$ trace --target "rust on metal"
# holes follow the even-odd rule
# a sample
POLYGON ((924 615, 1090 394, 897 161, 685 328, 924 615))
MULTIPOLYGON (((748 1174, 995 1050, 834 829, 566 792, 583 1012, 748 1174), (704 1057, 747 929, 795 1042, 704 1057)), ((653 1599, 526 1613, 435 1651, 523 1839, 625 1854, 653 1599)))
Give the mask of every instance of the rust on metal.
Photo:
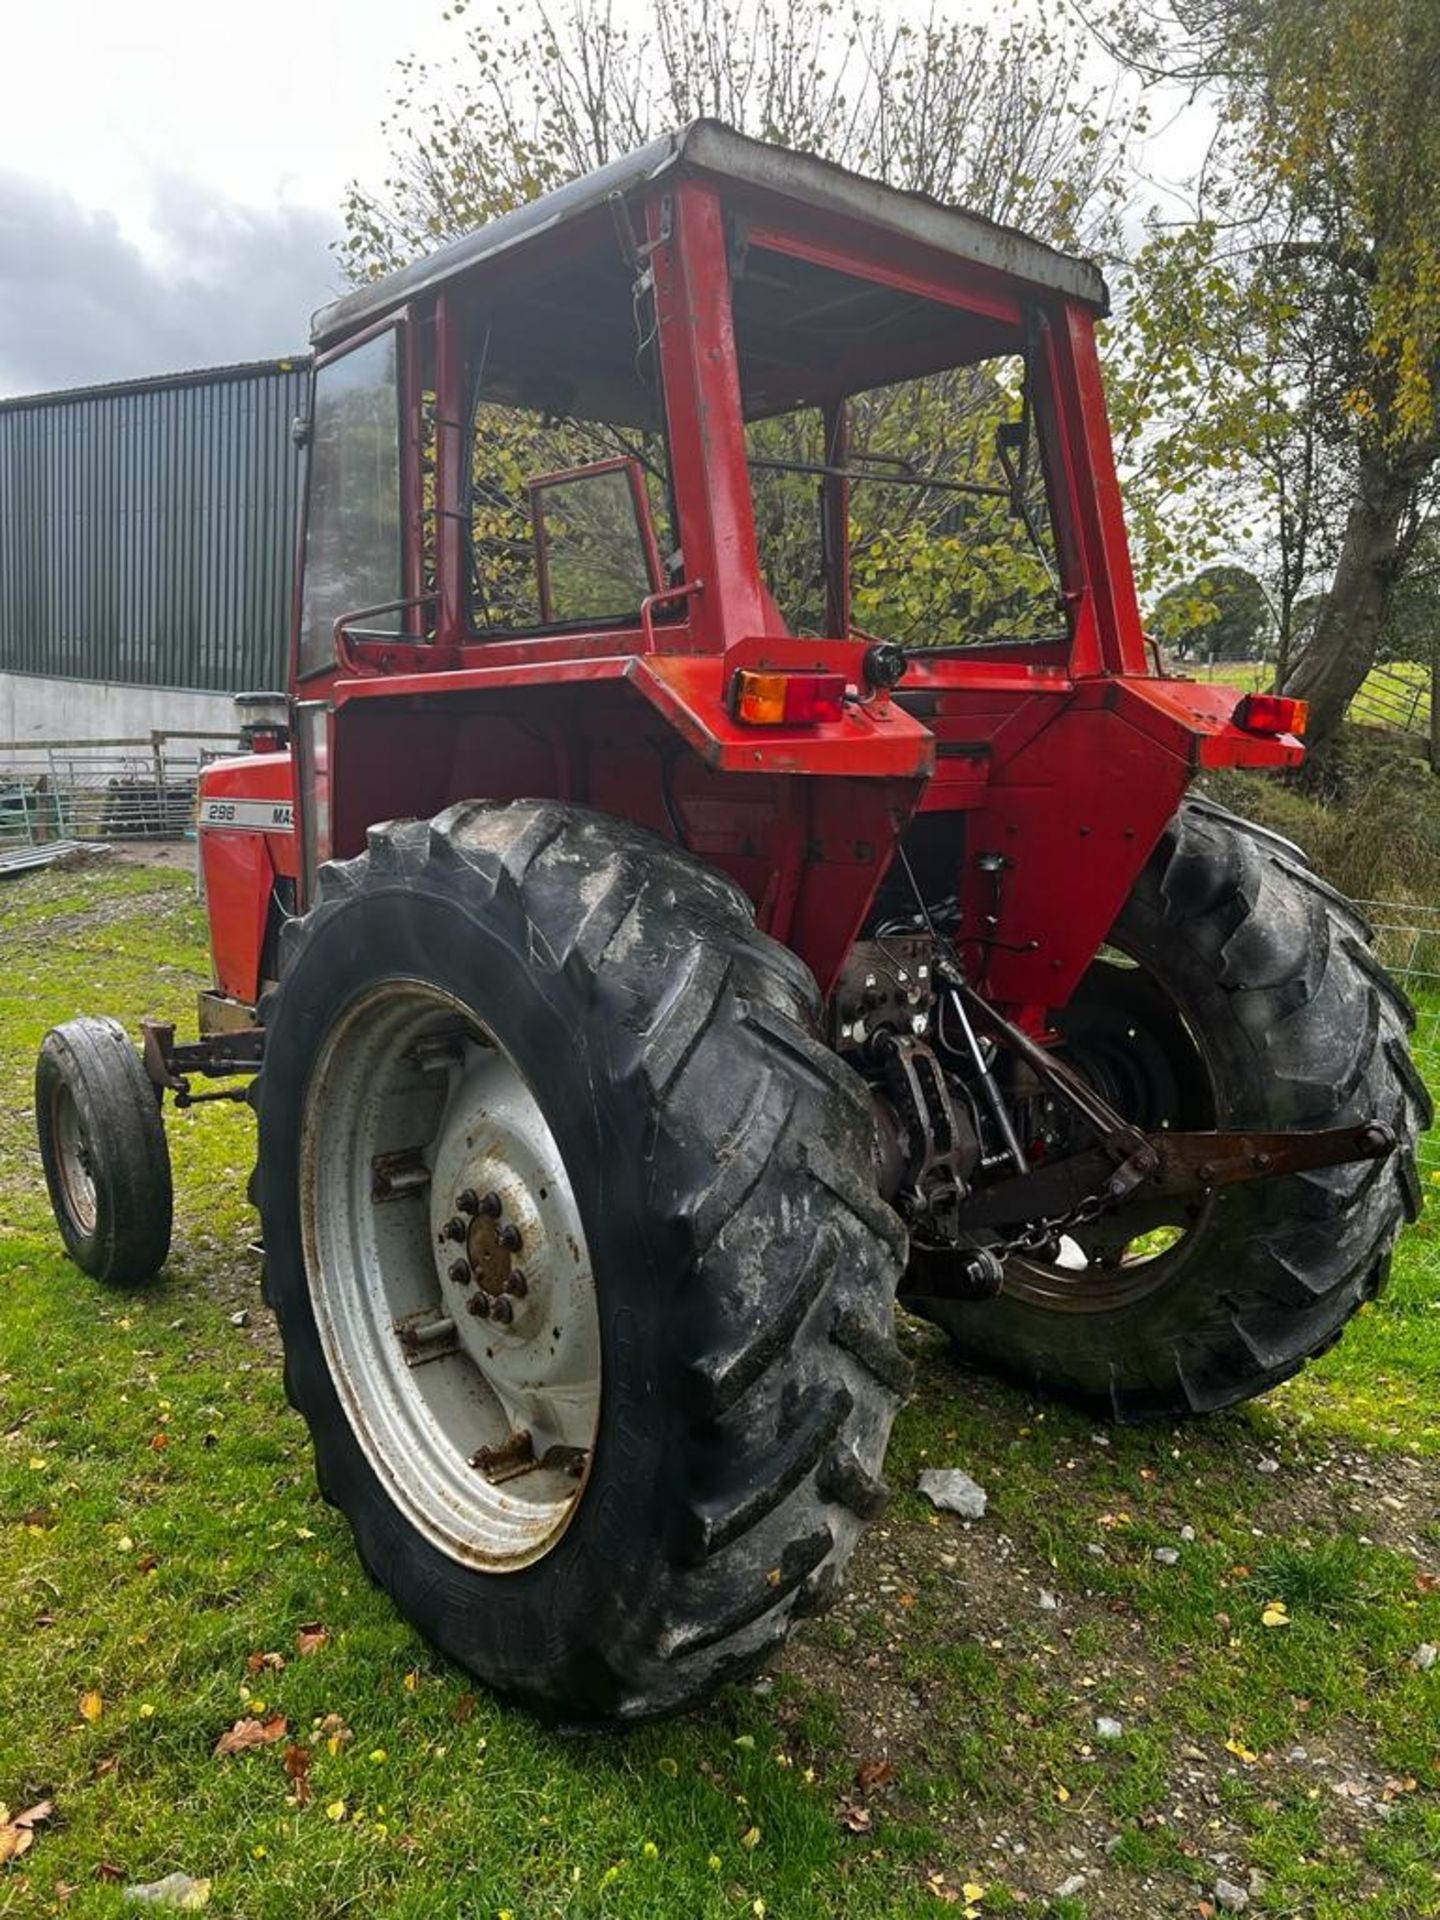
POLYGON ((530 1471, 538 1464, 534 1453, 532 1437, 527 1428, 513 1432, 508 1439, 498 1447, 481 1447, 471 1458, 470 1464, 482 1471, 492 1483, 497 1484, 530 1471))
POLYGON ((505 1294, 512 1267, 512 1251, 520 1245, 520 1236, 512 1226, 497 1227, 494 1220, 482 1211, 473 1218, 468 1229, 466 1248, 470 1266, 479 1285, 493 1298, 505 1294))
POLYGON ((430 1173, 419 1148, 406 1148, 376 1155, 372 1162, 372 1197, 378 1202, 404 1198, 425 1191, 430 1184, 430 1173))

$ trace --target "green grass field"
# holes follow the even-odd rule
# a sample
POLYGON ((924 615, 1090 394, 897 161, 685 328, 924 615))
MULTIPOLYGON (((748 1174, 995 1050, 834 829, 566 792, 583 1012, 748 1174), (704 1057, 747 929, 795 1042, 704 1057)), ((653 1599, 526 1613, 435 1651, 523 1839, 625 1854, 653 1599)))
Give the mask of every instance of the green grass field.
POLYGON ((843 1607, 804 1630, 771 1680, 726 1694, 700 1715, 619 1738, 564 1739, 496 1702, 418 1640, 359 1572, 344 1524, 314 1491, 306 1432, 285 1404, 243 1197, 251 1150, 249 1110, 215 1106, 171 1117, 178 1227, 167 1275, 145 1290, 102 1291, 59 1257, 33 1142, 30 1063, 48 1025, 86 1010, 187 1019, 207 970, 202 917, 184 875, 126 867, 26 877, 0 890, 0 1551, 0 1820, 50 1799, 29 1850, 0 1868, 0 1916, 120 1914, 122 1887, 180 1870, 210 1882, 208 1911, 231 1916, 570 1917, 1049 1915, 1054 1920, 1141 1920, 1204 1913, 1221 1878, 1247 1891, 1250 1913, 1320 1920, 1414 1920, 1440 1912, 1440 1668, 1421 1671, 1415 1650, 1440 1641, 1440 1241, 1431 1222, 1405 1237, 1390 1288, 1325 1360, 1268 1402, 1187 1428, 1112 1432, 959 1370, 918 1323, 905 1328, 920 1387, 897 1425, 888 1472, 898 1496, 862 1546, 843 1607), (972 1526, 934 1513, 910 1490, 923 1465, 963 1465, 990 1491, 990 1513, 972 1526), (282 1716, 284 1737, 231 1758, 214 1751, 233 1722, 282 1716))

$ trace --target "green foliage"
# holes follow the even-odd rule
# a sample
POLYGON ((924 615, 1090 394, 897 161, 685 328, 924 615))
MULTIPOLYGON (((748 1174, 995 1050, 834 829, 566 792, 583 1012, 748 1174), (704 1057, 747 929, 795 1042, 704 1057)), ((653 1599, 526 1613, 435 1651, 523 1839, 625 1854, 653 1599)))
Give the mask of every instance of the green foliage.
MULTIPOLYGON (((1269 776, 1232 771, 1206 774, 1203 785, 1215 798, 1299 843, 1326 878, 1350 898, 1412 901, 1425 907, 1440 897, 1440 785, 1412 742, 1392 741, 1348 729, 1320 756, 1324 778, 1312 788, 1269 776)), ((1432 963, 1440 971, 1440 954, 1432 963)))
MULTIPOLYGON (((876 0, 757 0, 742 7, 719 0, 658 0, 633 27, 605 0, 521 0, 464 26, 462 51, 442 65, 402 62, 400 95, 385 125, 393 156, 388 178, 376 188, 355 182, 347 198, 341 260, 352 279, 365 280, 697 117, 713 115, 757 137, 825 155, 901 186, 963 205, 1066 246, 1105 250, 1113 242, 1126 185, 1118 163, 1129 127, 1110 90, 1090 75, 1082 42, 1036 20, 1019 2, 983 22, 876 0)), ((451 0, 450 18, 463 19, 468 0, 451 0)))
POLYGON ((1440 649, 1440 523, 1432 519, 1418 525, 1405 566, 1390 595, 1377 647, 1377 659, 1384 662, 1410 661, 1430 664, 1440 649))
POLYGON ((1209 567, 1192 580, 1162 596, 1155 609, 1153 627, 1156 637, 1182 659, 1202 657, 1212 661, 1253 661, 1264 656, 1267 646, 1270 611, 1262 585, 1244 568, 1225 565, 1209 567))
POLYGON ((1249 501, 1265 526, 1280 613, 1282 659, 1294 657, 1292 608, 1308 591, 1329 587, 1292 689, 1312 699, 1312 736, 1329 737, 1372 661, 1389 594, 1407 563, 1406 533, 1433 494, 1440 440, 1440 127, 1433 105, 1440 62, 1440 13, 1431 0, 1271 0, 1249 7, 1218 0, 1171 0, 1157 12, 1122 0, 1102 30, 1109 46, 1137 72, 1186 84, 1214 104, 1218 128, 1195 192, 1195 220, 1173 231, 1152 220, 1151 239, 1132 267, 1130 290, 1148 309, 1137 316, 1117 407, 1137 475, 1131 501, 1156 556, 1165 553, 1161 519, 1177 499, 1174 561, 1194 558, 1210 510, 1232 519, 1234 498, 1249 501), (1150 418, 1152 388, 1164 404, 1150 418))

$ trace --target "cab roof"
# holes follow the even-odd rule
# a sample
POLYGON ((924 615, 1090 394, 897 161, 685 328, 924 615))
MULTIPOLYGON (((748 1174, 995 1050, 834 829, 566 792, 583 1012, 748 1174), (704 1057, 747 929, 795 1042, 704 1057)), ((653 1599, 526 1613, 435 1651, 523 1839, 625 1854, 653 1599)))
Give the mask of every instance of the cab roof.
POLYGON ((866 227, 909 240, 1050 294, 1077 301, 1102 314, 1108 311, 1108 291, 1098 268, 1015 230, 921 194, 901 191, 819 158, 745 136, 716 120, 699 119, 464 235, 416 261, 321 308, 312 322, 312 342, 321 351, 456 276, 514 253, 620 198, 624 199, 679 176, 699 176, 796 207, 846 217, 866 227))

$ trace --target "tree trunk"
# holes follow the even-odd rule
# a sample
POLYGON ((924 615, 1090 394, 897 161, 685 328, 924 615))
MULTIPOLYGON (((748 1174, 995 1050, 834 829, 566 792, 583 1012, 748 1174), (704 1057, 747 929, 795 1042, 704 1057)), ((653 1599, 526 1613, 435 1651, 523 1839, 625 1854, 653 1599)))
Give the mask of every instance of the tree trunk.
POLYGON ((1321 607, 1312 638, 1285 683, 1285 693, 1310 701, 1308 737, 1312 745, 1324 743, 1335 733, 1374 662, 1378 637, 1393 583, 1399 536, 1416 481, 1408 466, 1396 463, 1373 449, 1361 455, 1358 492, 1349 510, 1333 583, 1321 607))

